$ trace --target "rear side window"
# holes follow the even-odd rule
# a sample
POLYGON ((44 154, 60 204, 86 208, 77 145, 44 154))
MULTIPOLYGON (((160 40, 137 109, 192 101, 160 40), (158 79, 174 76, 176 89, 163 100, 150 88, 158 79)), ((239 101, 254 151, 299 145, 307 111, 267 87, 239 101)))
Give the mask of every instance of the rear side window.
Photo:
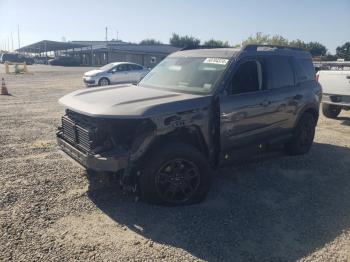
POLYGON ((270 66, 272 82, 271 84, 271 88, 275 88, 292 87, 294 86, 294 73, 291 62, 290 58, 285 56, 280 56, 278 57, 273 57, 269 58, 269 62, 270 66))
POLYGON ((141 70, 144 69, 140 66, 132 64, 128 65, 130 66, 132 70, 141 70))
POLYGON ((129 71, 130 69, 128 64, 122 64, 117 66, 117 71, 121 72, 125 71, 129 71))
POLYGON ((296 58, 294 61, 296 73, 296 79, 298 83, 313 80, 315 80, 315 69, 311 60, 309 59, 303 59, 296 58))

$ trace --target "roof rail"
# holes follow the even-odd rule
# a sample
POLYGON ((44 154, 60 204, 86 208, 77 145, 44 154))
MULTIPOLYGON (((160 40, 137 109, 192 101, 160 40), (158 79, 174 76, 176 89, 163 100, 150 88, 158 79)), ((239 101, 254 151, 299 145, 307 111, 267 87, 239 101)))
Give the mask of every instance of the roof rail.
POLYGON ((264 49, 260 51, 269 51, 276 49, 283 50, 306 51, 302 49, 295 47, 284 46, 274 45, 256 44, 247 44, 249 45, 245 45, 242 50, 245 51, 259 51, 258 49, 260 48, 264 49))
POLYGON ((181 49, 179 50, 182 51, 189 50, 204 49, 214 49, 231 48, 233 47, 218 47, 207 45, 201 45, 199 46, 188 46, 184 47, 181 49))

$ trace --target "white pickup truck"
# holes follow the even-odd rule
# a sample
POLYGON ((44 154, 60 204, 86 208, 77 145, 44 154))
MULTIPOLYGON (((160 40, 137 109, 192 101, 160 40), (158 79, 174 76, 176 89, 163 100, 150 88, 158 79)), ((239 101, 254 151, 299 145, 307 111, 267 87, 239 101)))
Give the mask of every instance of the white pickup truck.
POLYGON ((329 118, 336 118, 340 114, 341 110, 350 110, 350 70, 322 70, 317 73, 316 77, 322 86, 323 91, 322 106, 322 110, 324 115, 329 118))

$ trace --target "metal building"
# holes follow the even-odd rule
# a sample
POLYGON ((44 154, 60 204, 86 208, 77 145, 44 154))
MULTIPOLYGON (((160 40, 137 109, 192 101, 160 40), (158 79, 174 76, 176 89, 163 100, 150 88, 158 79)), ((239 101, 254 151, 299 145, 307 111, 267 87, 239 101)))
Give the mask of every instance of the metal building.
POLYGON ((81 61, 81 65, 92 66, 99 66, 114 62, 122 61, 138 63, 144 66, 152 68, 153 67, 171 53, 178 51, 180 48, 169 45, 143 45, 128 43, 120 41, 83 41, 57 42, 44 40, 18 49, 17 51, 22 52, 33 53, 40 56, 44 54, 47 57, 48 52, 54 53, 55 56, 73 56, 77 58, 81 61))

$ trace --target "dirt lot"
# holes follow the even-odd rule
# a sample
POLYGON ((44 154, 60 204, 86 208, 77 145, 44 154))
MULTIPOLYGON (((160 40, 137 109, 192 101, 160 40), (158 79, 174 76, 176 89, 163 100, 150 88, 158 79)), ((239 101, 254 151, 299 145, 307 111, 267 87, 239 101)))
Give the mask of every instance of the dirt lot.
MULTIPOLYGON (((55 140, 55 132, 64 111, 57 102, 58 98, 69 92, 82 87, 81 74, 89 68, 67 68, 43 66, 29 66, 34 75, 6 76, 6 82, 12 96, 0 96, 0 261, 63 261, 82 260, 111 261, 195 261, 199 260, 222 261, 346 261, 349 255, 350 233, 350 113, 344 111, 336 121, 321 117, 318 125, 316 141, 308 156, 291 157, 280 154, 266 159, 219 170, 208 199, 200 205, 176 208, 164 208, 133 201, 132 197, 122 195, 117 188, 109 187, 107 183, 90 182, 84 170, 59 153, 55 140)), ((0 66, 0 76, 4 76, 4 67, 0 66)))

